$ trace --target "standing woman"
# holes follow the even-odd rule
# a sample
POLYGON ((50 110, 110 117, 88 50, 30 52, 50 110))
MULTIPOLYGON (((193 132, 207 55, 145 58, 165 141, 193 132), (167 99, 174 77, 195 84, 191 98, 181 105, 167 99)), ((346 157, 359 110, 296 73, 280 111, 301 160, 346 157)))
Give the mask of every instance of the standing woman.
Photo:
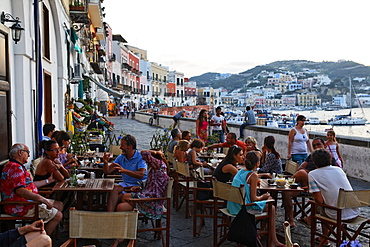
POLYGON ((341 168, 343 168, 343 162, 342 157, 339 150, 339 145, 337 141, 336 140, 336 135, 334 131, 335 130, 329 130, 327 133, 327 141, 325 142, 325 146, 335 160, 337 165, 341 168))
POLYGON ((290 159, 290 158, 295 162, 299 162, 300 165, 304 162, 308 155, 308 153, 307 148, 312 153, 313 149, 309 140, 308 134, 306 129, 304 128, 303 128, 306 120, 305 116, 301 115, 298 115, 296 121, 296 126, 290 130, 288 140, 288 153, 287 158, 290 159))
POLYGON ((274 173, 278 174, 282 174, 282 163, 280 157, 280 153, 276 150, 274 146, 275 142, 275 138, 272 136, 267 136, 264 140, 264 146, 262 147, 262 151, 261 166, 258 172, 261 173, 268 173, 272 174, 274 173))
POLYGON ((34 181, 39 181, 43 180, 47 181, 45 185, 51 186, 55 186, 55 181, 60 181, 70 177, 68 170, 65 169, 64 166, 56 161, 59 156, 59 146, 57 142, 52 140, 44 140, 39 143, 39 151, 43 150, 43 158, 37 166, 34 177, 34 181))
POLYGON ((238 171, 237 166, 238 164, 242 164, 244 162, 244 158, 243 149, 237 146, 234 146, 230 147, 226 156, 222 161, 217 167, 214 172, 213 175, 217 180, 218 181, 226 183, 232 180, 232 179, 238 171))
POLYGON ((208 134, 208 126, 207 111, 204 109, 203 108, 200 112, 198 117, 196 121, 196 131, 197 137, 205 142, 207 142, 208 134))
POLYGON ((74 157, 70 159, 67 159, 67 150, 70 144, 70 140, 71 138, 69 134, 67 132, 63 131, 59 131, 55 139, 56 139, 57 142, 60 148, 59 155, 59 160, 61 164, 63 164, 64 167, 68 169, 74 167, 78 167, 77 158, 74 157))

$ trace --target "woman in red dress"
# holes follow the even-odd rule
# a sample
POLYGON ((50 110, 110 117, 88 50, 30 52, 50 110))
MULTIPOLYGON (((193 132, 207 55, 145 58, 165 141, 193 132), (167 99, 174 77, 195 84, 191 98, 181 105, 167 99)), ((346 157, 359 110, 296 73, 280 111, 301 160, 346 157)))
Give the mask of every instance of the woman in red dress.
POLYGON ((204 109, 203 108, 200 112, 198 117, 196 121, 196 133, 197 137, 205 142, 207 142, 208 136, 208 128, 207 111, 204 109))

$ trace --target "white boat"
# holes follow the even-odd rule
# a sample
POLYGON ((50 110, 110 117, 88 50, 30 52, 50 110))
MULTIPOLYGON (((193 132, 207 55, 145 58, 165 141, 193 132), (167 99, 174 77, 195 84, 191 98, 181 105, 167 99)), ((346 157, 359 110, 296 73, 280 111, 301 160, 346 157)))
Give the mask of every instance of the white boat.
POLYGON ((328 120, 328 125, 365 125, 367 121, 366 119, 361 117, 357 118, 353 118, 351 115, 351 111, 348 115, 337 115, 333 118, 328 120))
POLYGON ((356 125, 365 125, 367 121, 367 119, 363 117, 360 117, 356 118, 352 117, 352 102, 351 98, 352 88, 351 78, 349 78, 350 90, 350 109, 351 109, 348 115, 337 115, 333 118, 328 120, 328 124, 331 125, 345 125, 349 126, 356 125))
POLYGON ((317 125, 320 124, 320 121, 318 117, 307 117, 307 120, 305 124, 313 125, 317 125))

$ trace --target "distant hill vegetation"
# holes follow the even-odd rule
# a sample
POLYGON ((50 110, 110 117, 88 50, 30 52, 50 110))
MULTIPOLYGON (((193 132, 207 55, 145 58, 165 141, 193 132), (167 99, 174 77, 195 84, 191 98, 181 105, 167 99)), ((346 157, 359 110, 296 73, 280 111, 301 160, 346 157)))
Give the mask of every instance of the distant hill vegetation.
MULTIPOLYGON (((214 88, 222 87, 231 90, 242 88, 244 85, 253 80, 259 80, 262 85, 267 81, 266 77, 261 79, 259 75, 262 71, 275 72, 275 73, 287 71, 299 72, 303 72, 304 69, 315 70, 320 74, 327 74, 331 80, 336 82, 343 81, 348 81, 349 77, 356 78, 354 77, 366 78, 368 79, 370 75, 370 66, 366 66, 352 61, 332 62, 327 61, 319 62, 315 62, 304 60, 289 60, 287 61, 278 61, 265 65, 261 65, 240 73, 239 74, 235 74, 225 79, 218 79, 220 74, 211 72, 190 78, 190 80, 197 82, 197 86, 204 87, 210 86, 214 88)), ((304 73, 306 75, 298 78, 301 79, 314 76, 317 74, 304 73)))

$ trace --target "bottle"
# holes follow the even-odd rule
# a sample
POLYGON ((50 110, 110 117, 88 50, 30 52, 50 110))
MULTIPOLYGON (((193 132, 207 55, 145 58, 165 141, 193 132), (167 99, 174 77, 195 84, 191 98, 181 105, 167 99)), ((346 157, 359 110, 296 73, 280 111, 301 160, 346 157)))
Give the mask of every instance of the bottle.
POLYGON ((90 173, 90 178, 93 179, 95 179, 95 173, 93 172, 90 173))

